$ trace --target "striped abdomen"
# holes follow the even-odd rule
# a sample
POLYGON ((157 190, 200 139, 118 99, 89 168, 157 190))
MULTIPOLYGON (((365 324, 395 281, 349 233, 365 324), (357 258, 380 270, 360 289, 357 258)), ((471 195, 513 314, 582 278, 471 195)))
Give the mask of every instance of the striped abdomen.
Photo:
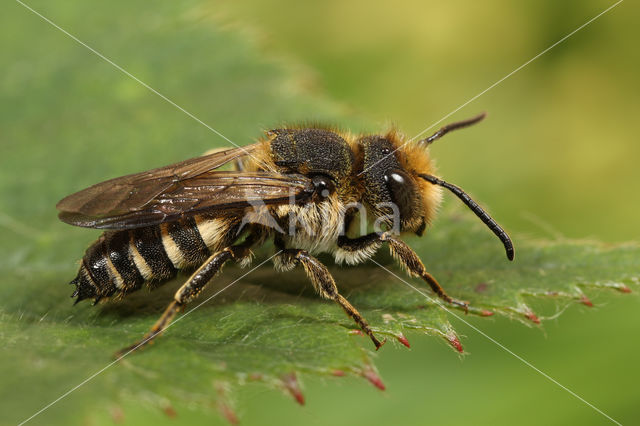
POLYGON ((189 217, 178 221, 130 230, 106 232, 87 249, 77 276, 71 283, 76 285, 76 290, 72 296, 77 296, 77 302, 91 297, 96 301, 107 297, 124 295, 139 289, 146 283, 153 281, 164 281, 175 276, 177 270, 196 267, 203 263, 212 253, 232 243, 236 232, 232 232, 233 224, 227 220, 211 218, 189 217))

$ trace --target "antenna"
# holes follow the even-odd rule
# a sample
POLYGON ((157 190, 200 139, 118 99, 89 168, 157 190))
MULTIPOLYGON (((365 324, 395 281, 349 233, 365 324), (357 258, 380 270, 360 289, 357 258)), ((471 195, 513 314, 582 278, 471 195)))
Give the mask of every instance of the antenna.
POLYGON ((431 175, 423 174, 419 174, 420 177, 433 184, 441 186, 446 188, 452 192, 481 219, 484 224, 488 226, 491 231, 499 238, 505 247, 507 258, 511 261, 513 260, 515 254, 513 244, 510 238, 503 228, 500 227, 495 220, 478 205, 469 195, 456 185, 451 184, 431 175))
POLYGON ((423 139, 417 142, 427 146, 436 140, 440 138, 449 132, 455 130, 467 127, 475 124, 483 120, 487 116, 486 112, 482 112, 482 113, 473 118, 449 124, 443 127, 431 136, 427 138, 423 139))

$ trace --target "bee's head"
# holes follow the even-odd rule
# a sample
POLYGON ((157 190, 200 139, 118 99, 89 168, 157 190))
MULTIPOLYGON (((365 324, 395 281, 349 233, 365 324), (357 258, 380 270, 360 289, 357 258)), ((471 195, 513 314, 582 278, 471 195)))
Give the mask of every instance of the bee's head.
POLYGON ((467 205, 503 242, 509 261, 514 258, 514 250, 511 241, 505 231, 475 202, 460 188, 434 176, 435 169, 428 152, 429 145, 450 131, 469 126, 481 121, 485 117, 484 113, 471 119, 451 124, 442 128, 433 135, 417 142, 408 141, 393 130, 384 136, 376 135, 362 137, 359 141, 363 154, 362 175, 364 182, 364 200, 378 218, 383 218, 382 222, 391 227, 399 223, 399 232, 409 231, 420 235, 433 218, 441 200, 443 187, 451 191, 467 205))
POLYGON ((419 173, 434 173, 435 169, 426 148, 414 143, 408 143, 398 132, 392 131, 384 135, 376 135, 366 136, 360 139, 363 157, 364 200, 376 217, 390 227, 399 225, 399 232, 414 232, 421 235, 425 227, 433 219, 442 197, 441 187, 429 183, 419 177, 419 173))

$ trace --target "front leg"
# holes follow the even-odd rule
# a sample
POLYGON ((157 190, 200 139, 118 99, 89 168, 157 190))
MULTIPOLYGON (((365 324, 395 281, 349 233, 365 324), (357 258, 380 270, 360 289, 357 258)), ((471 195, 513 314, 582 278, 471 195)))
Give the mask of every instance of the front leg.
POLYGON ((410 276, 422 278, 441 299, 450 304, 461 307, 468 312, 468 303, 451 298, 433 276, 429 273, 415 251, 402 241, 385 232, 380 234, 376 233, 372 233, 353 239, 343 236, 339 237, 337 245, 341 251, 337 253, 338 260, 343 259, 349 263, 357 263, 372 256, 383 243, 388 243, 391 254, 406 271, 410 276))
POLYGON ((323 297, 334 301, 340 305, 343 309, 370 338, 374 344, 377 350, 384 344, 384 340, 382 343, 376 338, 367 322, 357 310, 339 293, 334 280, 327 268, 317 259, 304 250, 298 249, 284 249, 277 259, 276 264, 280 270, 290 270, 297 264, 301 264, 317 292, 323 297))

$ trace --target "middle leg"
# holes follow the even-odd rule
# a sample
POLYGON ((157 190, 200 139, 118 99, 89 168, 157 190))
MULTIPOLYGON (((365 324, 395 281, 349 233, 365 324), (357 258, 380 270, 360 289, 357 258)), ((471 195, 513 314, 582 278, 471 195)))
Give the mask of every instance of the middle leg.
POLYGON ((384 343, 376 338, 368 323, 356 309, 339 293, 334 280, 327 268, 317 259, 304 250, 298 249, 284 249, 280 255, 278 260, 280 268, 286 270, 292 269, 297 264, 301 264, 314 287, 323 298, 332 300, 341 306, 343 309, 370 338, 374 344, 377 351, 384 343))

